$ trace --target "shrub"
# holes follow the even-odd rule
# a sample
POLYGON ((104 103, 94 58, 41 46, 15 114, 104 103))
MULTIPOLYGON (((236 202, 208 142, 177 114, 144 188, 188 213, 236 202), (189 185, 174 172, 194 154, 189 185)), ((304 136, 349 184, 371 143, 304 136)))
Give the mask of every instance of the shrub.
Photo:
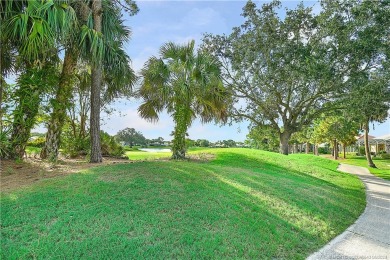
MULTIPOLYGON (((85 137, 81 137, 78 133, 78 126, 76 126, 76 131, 68 124, 64 125, 64 130, 61 137, 61 144, 62 154, 68 157, 73 158, 80 156, 84 156, 88 155, 90 148, 90 136, 86 135, 85 137)), ((122 146, 116 141, 115 137, 111 136, 107 133, 103 131, 100 132, 102 155, 105 156, 121 156, 124 154, 124 150, 122 146)))
POLYGON ((390 159, 390 154, 388 154, 385 152, 383 153, 381 153, 380 156, 382 159, 390 159))
POLYGON ((67 157, 73 158, 77 157, 81 155, 86 155, 89 149, 90 145, 90 140, 89 136, 82 137, 76 133, 76 136, 71 126, 67 123, 64 127, 63 132, 61 136, 61 144, 60 146, 62 150, 61 153, 67 157))
POLYGON ((318 153, 321 154, 330 154, 330 152, 329 147, 318 147, 318 153))
POLYGON ((139 148, 138 147, 134 147, 133 145, 133 147, 125 146, 123 147, 124 151, 139 151, 139 148))
POLYGON ((108 133, 101 131, 100 135, 101 139, 101 145, 102 155, 105 156, 122 156, 124 153, 124 149, 115 139, 115 137, 109 135, 108 133))
POLYGON ((41 148, 44 146, 45 142, 45 137, 39 137, 33 140, 29 141, 27 145, 29 146, 41 148))
POLYGON ((10 143, 9 139, 11 131, 11 128, 5 128, 5 127, 2 129, 0 129, 0 158, 7 158, 9 155, 10 154, 9 147, 11 143, 10 143))

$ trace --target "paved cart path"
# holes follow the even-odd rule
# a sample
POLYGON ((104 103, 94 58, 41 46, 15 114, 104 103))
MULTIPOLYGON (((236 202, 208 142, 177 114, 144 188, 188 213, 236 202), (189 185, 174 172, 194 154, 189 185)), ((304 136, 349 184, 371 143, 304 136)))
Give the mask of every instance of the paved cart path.
POLYGON ((390 181, 379 178, 371 174, 366 168, 344 164, 340 164, 337 170, 357 175, 363 182, 366 188, 367 205, 364 212, 355 223, 317 252, 308 257, 307 260, 322 259, 390 259, 390 181))

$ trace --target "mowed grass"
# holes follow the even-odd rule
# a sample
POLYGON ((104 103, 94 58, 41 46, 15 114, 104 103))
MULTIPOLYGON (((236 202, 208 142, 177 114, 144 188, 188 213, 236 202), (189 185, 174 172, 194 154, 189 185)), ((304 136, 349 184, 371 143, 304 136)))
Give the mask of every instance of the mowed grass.
POLYGON ((367 168, 370 172, 371 173, 381 178, 388 180, 390 180, 390 159, 384 159, 376 157, 373 158, 373 161, 377 168, 374 168, 368 167, 367 161, 365 157, 357 156, 347 156, 347 159, 344 159, 339 162, 363 167, 367 168))
POLYGON ((154 152, 136 151, 128 151, 124 153, 129 159, 130 160, 153 160, 164 159, 168 159, 171 157, 172 153, 170 152, 154 152))
POLYGON ((49 259, 172 259, 233 259, 241 258, 254 259, 303 259, 343 231, 361 214, 365 206, 364 185, 354 176, 336 171, 337 162, 309 155, 291 155, 287 156, 250 149, 210 149, 206 152, 217 154, 211 162, 181 161, 153 161, 98 167, 65 177, 47 180, 29 188, 1 195, 1 259, 24 259, 28 258, 49 259))
MULTIPOLYGON (((146 161, 164 159, 170 159, 172 155, 172 152, 156 152, 136 151, 126 151, 125 154, 129 159, 130 160, 138 161, 139 160, 144 160, 146 161)), ((188 155, 197 155, 205 153, 211 153, 208 151, 215 151, 216 149, 207 148, 203 147, 191 147, 187 152, 188 155)), ((168 147, 161 147, 161 149, 171 149, 168 147)))

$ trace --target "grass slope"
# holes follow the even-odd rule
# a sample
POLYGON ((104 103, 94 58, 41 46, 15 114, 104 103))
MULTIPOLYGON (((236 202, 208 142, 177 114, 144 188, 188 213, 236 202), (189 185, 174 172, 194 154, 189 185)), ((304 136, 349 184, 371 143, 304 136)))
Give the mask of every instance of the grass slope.
POLYGON ((349 226, 362 212, 365 206, 364 186, 356 177, 336 171, 337 162, 308 155, 283 155, 248 149, 210 149, 206 152, 217 154, 216 159, 208 163, 192 162, 160 161, 97 167, 81 173, 42 182, 29 188, 1 196, 1 259, 37 258, 42 259, 123 259, 142 258, 155 259, 178 258, 210 258, 214 259, 235 258, 260 258, 303 259, 349 226))

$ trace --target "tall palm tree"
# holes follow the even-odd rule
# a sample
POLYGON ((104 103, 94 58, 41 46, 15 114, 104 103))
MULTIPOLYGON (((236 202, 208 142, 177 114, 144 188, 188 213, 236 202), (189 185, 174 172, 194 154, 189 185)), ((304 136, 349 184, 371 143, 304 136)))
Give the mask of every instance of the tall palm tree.
MULTIPOLYGON (((94 163, 98 163, 102 162, 102 158, 100 138, 100 96, 102 76, 102 69, 101 62, 98 60, 93 64, 91 76, 92 81, 91 84, 91 102, 90 125, 91 147, 90 162, 94 163)), ((102 32, 102 4, 101 0, 93 0, 92 4, 93 24, 94 29, 98 34, 102 32)))
POLYGON ((185 45, 179 45, 169 42, 163 45, 160 49, 160 58, 151 57, 145 64, 141 72, 143 79, 142 84, 139 90, 139 94, 143 99, 143 103, 138 109, 139 114, 144 118, 150 121, 157 121, 159 113, 166 109, 168 113, 172 116, 175 124, 172 151, 172 159, 184 159, 186 154, 185 140, 186 132, 195 118, 199 117, 203 123, 209 122, 213 120, 218 121, 222 121, 226 120, 228 102, 230 95, 223 86, 221 79, 220 63, 215 59, 206 53, 202 52, 195 53, 194 46, 196 42, 192 41, 185 45))
MULTIPOLYGON (((92 61, 91 88, 90 121, 91 152, 90 155, 90 162, 95 163, 102 162, 101 146, 100 141, 100 120, 101 98, 101 93, 104 71, 108 78, 111 72, 112 82, 107 89, 108 96, 116 92, 115 87, 125 86, 130 87, 135 83, 136 78, 134 72, 129 66, 130 59, 123 50, 122 44, 129 39, 130 33, 127 28, 123 25, 123 21, 121 18, 121 9, 117 4, 120 2, 115 2, 96 0, 92 0, 92 12, 94 33, 102 36, 102 49, 96 52, 92 61), (111 13, 113 16, 108 15, 111 13)), ((132 7, 127 9, 131 15, 136 13, 138 9, 133 1, 126 1, 132 7)))

